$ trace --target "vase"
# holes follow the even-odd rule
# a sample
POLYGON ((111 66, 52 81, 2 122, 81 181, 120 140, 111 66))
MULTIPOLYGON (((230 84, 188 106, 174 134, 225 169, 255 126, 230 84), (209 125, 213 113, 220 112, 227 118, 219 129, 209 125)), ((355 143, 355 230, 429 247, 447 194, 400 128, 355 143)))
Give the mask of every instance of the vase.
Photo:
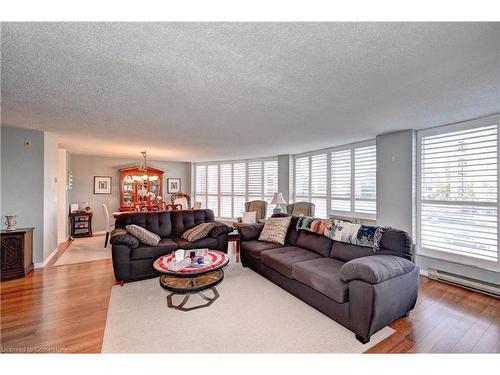
POLYGON ((5 220, 4 224, 6 225, 6 230, 12 231, 16 229, 15 227, 16 221, 16 215, 5 215, 5 220))

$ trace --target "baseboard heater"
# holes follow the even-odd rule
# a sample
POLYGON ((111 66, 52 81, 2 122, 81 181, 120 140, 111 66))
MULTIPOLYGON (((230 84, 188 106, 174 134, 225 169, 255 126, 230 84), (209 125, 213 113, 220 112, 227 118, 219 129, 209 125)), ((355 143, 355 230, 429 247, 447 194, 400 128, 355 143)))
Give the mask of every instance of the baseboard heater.
POLYGON ((428 271, 428 276, 429 278, 441 281, 458 286, 462 287, 479 292, 495 297, 500 298, 500 285, 471 278, 464 276, 437 269, 429 268, 428 271))

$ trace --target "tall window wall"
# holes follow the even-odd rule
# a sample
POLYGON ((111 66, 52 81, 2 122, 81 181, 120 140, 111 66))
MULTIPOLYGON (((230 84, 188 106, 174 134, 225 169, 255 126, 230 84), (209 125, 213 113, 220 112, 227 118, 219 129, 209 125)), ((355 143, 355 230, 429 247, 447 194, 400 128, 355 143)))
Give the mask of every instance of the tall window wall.
POLYGON ((498 201, 498 147, 499 141, 498 125, 500 118, 496 117, 420 131, 418 133, 418 159, 417 240, 419 253, 433 257, 491 269, 499 270, 498 225, 499 212, 498 201))
MULTIPOLYGON (((202 203, 202 207, 206 207, 213 210, 216 217, 231 219, 242 216, 245 202, 255 200, 271 201, 274 193, 278 191, 278 163, 277 158, 255 160, 202 163, 195 163, 195 200, 202 203)), ((268 216, 272 214, 273 207, 268 206, 268 216)))
POLYGON ((348 216, 372 219, 376 219, 376 151, 375 140, 351 145, 296 155, 294 166, 294 179, 295 201, 307 201, 315 204, 315 217, 327 217, 330 213, 348 216))

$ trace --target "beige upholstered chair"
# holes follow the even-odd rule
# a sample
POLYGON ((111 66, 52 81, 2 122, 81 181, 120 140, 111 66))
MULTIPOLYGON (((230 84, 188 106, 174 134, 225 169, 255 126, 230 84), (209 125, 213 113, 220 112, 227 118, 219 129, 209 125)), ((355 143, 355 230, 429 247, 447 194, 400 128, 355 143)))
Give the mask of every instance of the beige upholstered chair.
POLYGON ((300 215, 313 217, 314 215, 315 210, 315 206, 313 203, 307 202, 294 202, 296 203, 288 204, 287 207, 287 213, 292 215, 295 216, 300 216, 300 215))
POLYGON ((267 209, 268 203, 265 201, 260 200, 256 200, 254 201, 246 202, 245 205, 245 212, 256 212, 256 221, 257 223, 265 221, 265 220, 267 216, 267 209))
MULTIPOLYGON (((245 202, 245 212, 256 212, 256 223, 260 223, 265 221, 267 216, 267 208, 268 204, 266 201, 258 200, 254 200, 256 201, 245 202)), ((242 218, 238 217, 236 222, 233 223, 233 226, 237 227, 242 225, 242 218)))

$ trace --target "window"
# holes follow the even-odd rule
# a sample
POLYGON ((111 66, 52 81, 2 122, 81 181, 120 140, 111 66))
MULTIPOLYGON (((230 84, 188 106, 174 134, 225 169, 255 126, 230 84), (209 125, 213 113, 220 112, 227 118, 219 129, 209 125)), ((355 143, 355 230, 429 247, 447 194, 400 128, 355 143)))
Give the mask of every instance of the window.
MULTIPOLYGON (((277 158, 246 161, 212 163, 195 163, 195 200, 201 202, 202 206, 213 210, 215 217, 231 219, 242 216, 245 202, 253 200, 262 200, 271 201, 274 193, 278 191, 278 165, 277 158)), ((272 214, 273 207, 268 207, 268 216, 272 214)))
POLYGON ((375 219, 376 211, 376 147, 374 141, 347 146, 295 156, 295 201, 308 201, 315 204, 315 217, 327 217, 329 213, 371 219, 375 219))
POLYGON ((419 131, 418 136, 418 160, 419 164, 418 175, 418 235, 419 253, 472 265, 498 268, 498 117, 478 121, 419 131))

